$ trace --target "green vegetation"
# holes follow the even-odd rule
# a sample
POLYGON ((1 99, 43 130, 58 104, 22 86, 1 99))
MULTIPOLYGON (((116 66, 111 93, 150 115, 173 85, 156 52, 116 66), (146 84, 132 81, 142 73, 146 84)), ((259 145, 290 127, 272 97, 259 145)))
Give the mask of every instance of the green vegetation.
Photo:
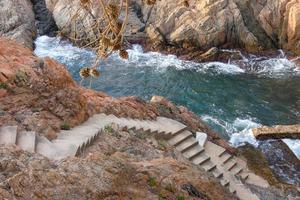
POLYGON ((174 185, 175 184, 170 183, 166 185, 165 190, 166 190, 172 193, 175 193, 176 189, 174 185))
POLYGON ((115 132, 112 126, 113 125, 106 125, 104 128, 105 131, 110 133, 114 133, 115 132))
POLYGON ((6 83, 0 83, 0 89, 7 89, 7 87, 8 87, 6 83))
POLYGON ((181 193, 177 198, 177 200, 185 200, 185 198, 181 193))
POLYGON ((70 125, 66 123, 62 124, 60 128, 62 129, 60 130, 70 130, 70 125))
POLYGON ((165 140, 158 140, 158 148, 163 151, 166 151, 168 146, 168 145, 165 140))
POLYGON ((157 185, 156 178, 154 177, 150 177, 148 181, 148 185, 151 187, 155 187, 157 185))

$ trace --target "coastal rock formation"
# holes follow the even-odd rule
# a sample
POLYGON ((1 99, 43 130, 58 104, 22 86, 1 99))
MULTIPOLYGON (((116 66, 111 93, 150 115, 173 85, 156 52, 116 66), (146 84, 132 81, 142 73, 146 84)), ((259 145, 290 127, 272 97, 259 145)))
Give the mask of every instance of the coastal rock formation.
MULTIPOLYGON (((282 48, 300 55, 300 2, 297 0, 268 0, 264 1, 240 0, 216 0, 202 1, 188 0, 188 6, 181 1, 166 0, 164 1, 157 1, 153 7, 148 5, 140 0, 132 0, 128 29, 133 30, 127 34, 127 37, 136 42, 144 43, 143 40, 146 36, 157 49, 164 49, 162 46, 174 47, 182 49, 188 49, 194 47, 193 51, 202 51, 207 50, 213 47, 226 48, 241 48, 251 52, 260 52, 266 50, 282 48)), ((81 9, 79 0, 74 1, 62 0, 64 1, 46 0, 49 10, 53 12, 54 17, 60 29, 65 28, 64 34, 70 37, 76 34, 80 34, 73 26, 71 20, 77 10, 80 10, 79 18, 81 27, 90 28, 92 19, 89 17, 85 17, 85 11, 81 9)), ((97 16, 101 16, 101 11, 97 8, 96 3, 92 0, 92 12, 97 16)))
POLYGON ((259 128, 255 128, 251 131, 253 131, 253 135, 258 139, 280 139, 287 138, 296 139, 300 139, 300 126, 299 124, 297 125, 279 125, 271 127, 264 126, 259 128))
POLYGON ((47 9, 45 0, 30 0, 32 1, 35 14, 36 24, 37 30, 39 35, 47 35, 51 37, 53 37, 55 36, 58 29, 55 22, 51 12, 47 9))
POLYGON ((24 45, 29 48, 33 49, 33 40, 36 35, 35 20, 35 16, 33 10, 32 4, 30 0, 0 0, 0 37, 4 37, 17 40, 20 43, 24 45))
POLYGON ((157 32, 157 35, 149 35, 153 40, 157 40, 159 34, 168 44, 183 46, 191 46, 195 44, 203 49, 208 49, 215 46, 226 48, 243 48, 251 52, 256 52, 276 48, 283 48, 299 54, 300 42, 299 28, 300 14, 300 2, 296 0, 287 0, 283 1, 277 0, 258 1, 246 0, 223 0, 195 1, 189 0, 188 8, 179 1, 165 0, 167 1, 158 1, 154 8, 151 19, 149 28, 155 29, 151 32, 157 32))

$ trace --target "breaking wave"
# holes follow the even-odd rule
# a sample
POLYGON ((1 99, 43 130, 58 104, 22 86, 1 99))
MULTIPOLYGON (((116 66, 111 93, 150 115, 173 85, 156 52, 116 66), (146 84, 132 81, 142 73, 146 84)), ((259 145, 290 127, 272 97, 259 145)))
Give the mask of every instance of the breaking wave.
MULTIPOLYGON (((233 50, 222 50, 229 52, 237 52, 241 55, 242 59, 237 61, 224 63, 220 62, 215 62, 197 63, 189 61, 180 60, 175 55, 166 55, 155 52, 144 52, 140 45, 133 45, 132 49, 128 50, 129 54, 129 60, 121 60, 117 54, 111 55, 107 62, 119 62, 126 66, 145 67, 145 66, 154 67, 159 71, 163 72, 168 68, 172 67, 178 70, 185 70, 187 69, 194 70, 199 73, 222 74, 240 74, 244 73, 255 74, 270 77, 278 77, 294 75, 300 75, 300 71, 296 64, 286 58, 284 54, 280 51, 278 56, 275 58, 257 57, 252 55, 248 57, 242 55, 239 51, 233 50)), ((72 65, 75 61, 77 65, 81 64, 83 65, 87 64, 85 60, 79 59, 81 57, 89 57, 91 63, 96 56, 91 51, 84 49, 77 48, 67 41, 62 40, 59 38, 53 38, 46 36, 40 36, 35 42, 36 45, 35 54, 41 57, 48 56, 52 58, 57 59, 68 66, 72 65)))

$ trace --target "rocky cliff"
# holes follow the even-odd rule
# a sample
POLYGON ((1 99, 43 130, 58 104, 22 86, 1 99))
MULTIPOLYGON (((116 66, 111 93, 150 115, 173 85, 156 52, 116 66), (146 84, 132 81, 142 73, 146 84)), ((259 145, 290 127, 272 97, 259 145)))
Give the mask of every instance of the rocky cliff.
MULTIPOLYGON (((262 1, 246 0, 219 0, 197 1, 189 0, 188 8, 179 1, 165 0, 167 1, 158 1, 155 6, 149 21, 151 30, 148 32, 156 32, 170 44, 182 46, 187 45, 187 46, 195 44, 199 47, 207 49, 213 46, 228 48, 244 48, 248 51, 253 52, 277 48, 282 48, 300 54, 300 37, 299 33, 300 23, 300 2, 296 0, 266 0, 262 1)), ((151 34, 150 38, 157 40, 156 36, 151 34)))
MULTIPOLYGON (((300 55, 300 2, 297 0, 262 0, 257 1, 251 0, 216 0, 198 1, 194 0, 182 1, 175 1, 171 0, 157 1, 153 7, 146 4, 139 0, 132 0, 129 24, 129 27, 134 27, 134 31, 128 34, 129 38, 137 40, 142 40, 146 37, 154 44, 160 44, 182 48, 196 47, 199 50, 207 50, 212 47, 231 48, 241 48, 251 52, 262 52, 260 51, 282 48, 300 55)), ((88 28, 92 23, 91 18, 85 17, 85 11, 80 9, 80 0, 73 1, 63 0, 64 1, 47 0, 47 6, 53 12, 55 20, 60 28, 67 27, 66 35, 81 34, 72 28, 71 19, 75 14, 75 11, 80 10, 79 18, 82 22, 82 26, 88 28)), ((96 2, 92 1, 93 5, 93 12, 97 15, 101 15, 101 11, 97 8, 96 2)))
POLYGON ((0 37, 5 37, 17 40, 19 42, 32 49, 33 49, 33 40, 36 36, 35 17, 32 4, 30 0, 0 0, 0 37))

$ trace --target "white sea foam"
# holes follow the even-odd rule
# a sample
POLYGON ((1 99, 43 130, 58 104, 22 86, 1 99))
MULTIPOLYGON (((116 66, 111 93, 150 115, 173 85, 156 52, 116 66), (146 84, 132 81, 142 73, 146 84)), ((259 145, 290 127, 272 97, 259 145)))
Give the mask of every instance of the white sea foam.
MULTIPOLYGON (((230 62, 229 60, 227 63, 219 62, 195 63, 195 62, 180 60, 174 55, 166 55, 155 52, 144 52, 140 45, 133 45, 132 49, 128 50, 129 54, 129 60, 123 60, 119 58, 118 54, 111 55, 107 62, 118 62, 123 65, 129 67, 152 67, 158 71, 163 72, 169 68, 173 68, 177 70, 184 70, 188 69, 195 70, 199 73, 208 73, 212 75, 227 74, 231 74, 233 75, 247 73, 256 74, 262 76, 275 77, 279 77, 287 75, 299 75, 300 71, 294 63, 285 58, 284 52, 280 51, 278 57, 274 58, 270 58, 251 56, 247 57, 236 50, 221 50, 228 52, 239 52, 242 58, 240 61, 230 62), (242 65, 243 69, 239 66, 242 65)), ((88 50, 77 48, 67 41, 64 41, 59 38, 53 38, 45 36, 41 36, 35 41, 36 47, 35 52, 38 56, 43 57, 48 56, 58 60, 63 63, 68 63, 69 65, 73 63, 84 65, 90 64, 95 57, 94 53, 88 50)))
POLYGON ((252 120, 254 119, 242 119, 238 118, 236 119, 232 122, 227 122, 223 120, 218 119, 214 117, 206 115, 204 115, 201 119, 210 124, 214 124, 221 128, 230 136, 230 140, 229 141, 233 146, 237 147, 245 145, 247 143, 252 144, 252 145, 257 147, 259 143, 258 142, 253 135, 251 129, 254 128, 261 126, 257 123, 252 120))
POLYGON ((299 160, 300 158, 300 140, 298 139, 299 140, 295 139, 283 139, 283 143, 284 141, 294 153, 297 157, 299 160))
MULTIPOLYGON (((257 128, 261 126, 262 125, 258 123, 253 119, 252 118, 244 119, 236 118, 232 123, 221 120, 208 115, 205 115, 201 118, 206 122, 212 124, 214 124, 226 131, 226 132, 230 137, 230 138, 229 142, 235 147, 243 146, 247 143, 252 145, 256 147, 259 145, 259 141, 254 137, 252 130, 253 128, 257 128)), ((283 142, 285 142, 294 154, 300 159, 300 140, 290 139, 283 139, 283 142)))
POLYGON ((259 143, 255 138, 253 135, 252 130, 252 128, 256 128, 260 126, 260 124, 253 121, 253 119, 242 119, 238 118, 233 122, 233 126, 235 130, 235 132, 231 134, 230 142, 232 145, 237 147, 240 146, 245 145, 245 143, 247 143, 251 144, 256 147, 257 147, 259 143))

